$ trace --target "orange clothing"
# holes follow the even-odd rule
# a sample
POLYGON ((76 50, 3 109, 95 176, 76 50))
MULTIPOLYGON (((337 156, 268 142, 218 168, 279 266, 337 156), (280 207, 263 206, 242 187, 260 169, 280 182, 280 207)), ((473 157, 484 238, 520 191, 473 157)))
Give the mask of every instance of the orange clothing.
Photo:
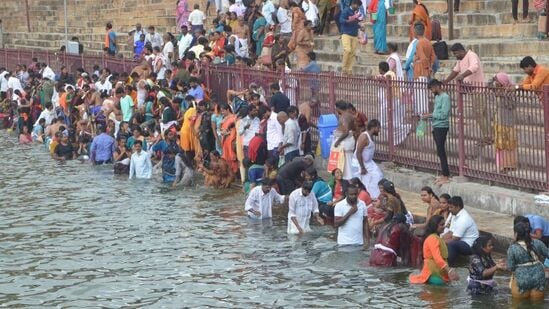
POLYGON ((228 132, 228 134, 223 136, 222 141, 222 158, 226 160, 231 167, 231 169, 235 174, 239 168, 237 158, 236 149, 235 149, 237 133, 236 132, 236 115, 231 114, 223 118, 221 124, 221 128, 222 132, 228 132))
POLYGON ((414 8, 412 12, 412 21, 409 33, 410 41, 414 40, 414 26, 416 22, 420 22, 424 25, 425 29, 424 35, 426 39, 430 41, 432 37, 432 30, 431 21, 429 16, 424 6, 418 3, 414 8))
POLYGON ((68 93, 64 92, 59 96, 59 103, 61 107, 62 107, 64 112, 66 113, 68 112, 67 99, 67 94, 68 93))
POLYGON ((417 275, 410 275, 409 279, 411 283, 421 284, 426 283, 431 275, 440 276, 445 282, 449 282, 449 278, 447 272, 442 269, 447 266, 448 250, 444 241, 436 234, 430 234, 425 240, 423 246, 423 252, 424 264, 421 273, 417 275))
POLYGON ((436 56, 433 48, 429 40, 424 37, 418 39, 416 48, 416 52, 414 58, 414 79, 421 77, 430 77, 432 72, 432 68, 435 62, 436 56))
POLYGON ((196 150, 195 145, 195 135, 193 129, 193 125, 195 121, 196 117, 196 110, 194 107, 190 107, 185 113, 183 118, 183 122, 180 131, 180 146, 183 151, 192 151, 196 150))
POLYGON ((542 90, 544 85, 549 85, 549 69, 544 68, 540 65, 536 65, 536 66, 532 75, 529 75, 524 79, 522 87, 526 90, 542 90))

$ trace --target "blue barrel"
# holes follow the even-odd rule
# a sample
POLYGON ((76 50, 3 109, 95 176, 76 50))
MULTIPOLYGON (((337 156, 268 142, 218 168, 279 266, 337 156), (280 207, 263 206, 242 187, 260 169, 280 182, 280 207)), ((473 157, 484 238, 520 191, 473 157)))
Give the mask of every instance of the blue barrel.
POLYGON ((338 126, 338 120, 336 114, 329 114, 325 115, 321 115, 318 120, 319 140, 320 145, 321 149, 321 155, 323 159, 328 159, 330 152, 331 142, 332 144, 333 133, 338 126))

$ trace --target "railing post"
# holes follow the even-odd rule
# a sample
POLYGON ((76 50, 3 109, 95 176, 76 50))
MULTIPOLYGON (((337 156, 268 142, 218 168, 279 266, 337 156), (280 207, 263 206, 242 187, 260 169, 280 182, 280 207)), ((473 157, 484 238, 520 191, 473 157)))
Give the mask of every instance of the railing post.
POLYGON ((330 109, 332 113, 335 112, 335 83, 334 85, 335 79, 335 74, 332 70, 330 73, 329 84, 329 103, 330 109))
POLYGON ((387 102, 387 109, 388 133, 389 155, 389 161, 393 161, 394 151, 395 151, 394 130, 394 108, 392 90, 393 82, 395 81, 389 80, 381 81, 379 85, 386 89, 387 95, 386 94, 387 102))
POLYGON ((206 83, 206 87, 211 90, 211 86, 210 73, 210 65, 208 62, 206 65, 205 75, 206 83))
POLYGON ((448 27, 449 33, 448 38, 450 41, 453 40, 454 18, 454 0, 448 0, 448 23, 448 27))
POLYGON ((4 49, 4 64, 6 67, 7 69, 8 65, 8 53, 7 49, 4 49))
POLYGON ((458 166, 459 170, 459 177, 462 178, 464 177, 465 155, 465 144, 464 121, 464 105, 462 87, 462 83, 458 81, 456 85, 457 101, 457 106, 458 128, 458 152, 459 162, 458 166))
POLYGON ((17 64, 20 64, 21 62, 21 51, 19 48, 17 51, 17 64))
POLYGON ((50 60, 49 51, 46 51, 46 63, 49 67, 51 65, 50 62, 50 60))
POLYGON ((549 85, 544 85, 543 90, 542 99, 544 119, 544 128, 545 140, 544 138, 545 146, 545 170, 546 176, 545 183, 545 187, 549 192, 549 85))
POLYGON ((242 66, 241 65, 239 69, 240 77, 240 81, 239 85, 242 85, 242 88, 247 88, 245 83, 244 74, 244 67, 242 66))

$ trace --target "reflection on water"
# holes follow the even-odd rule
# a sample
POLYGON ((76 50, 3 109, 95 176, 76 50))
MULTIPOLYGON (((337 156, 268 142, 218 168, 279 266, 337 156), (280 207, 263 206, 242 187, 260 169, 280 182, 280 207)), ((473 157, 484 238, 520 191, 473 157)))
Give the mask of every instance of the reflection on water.
POLYGON ((60 306, 67 307, 268 307, 345 307, 392 308, 415 307, 450 308, 485 308, 489 305, 504 308, 512 305, 505 288, 506 278, 497 278, 504 292, 494 298, 471 299, 465 291, 466 269, 459 270, 463 280, 448 287, 411 286, 406 280, 412 269, 401 268, 389 270, 367 268, 368 254, 364 252, 339 252, 335 246, 332 228, 315 226, 312 233, 300 238, 286 236, 286 215, 280 210, 272 221, 259 222, 246 219, 242 210, 244 198, 240 192, 211 190, 200 187, 175 190, 157 183, 133 181, 114 176, 109 167, 95 168, 74 160, 61 165, 50 160, 42 147, 13 145, 14 138, 0 132, 0 157, 2 161, 0 182, 0 306, 11 307, 23 306, 28 307, 60 306))

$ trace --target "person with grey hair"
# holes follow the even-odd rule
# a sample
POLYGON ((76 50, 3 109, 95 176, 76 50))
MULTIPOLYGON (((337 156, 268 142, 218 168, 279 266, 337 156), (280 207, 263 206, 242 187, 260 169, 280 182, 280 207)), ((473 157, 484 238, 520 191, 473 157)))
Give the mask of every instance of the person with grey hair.
POLYGON ((436 56, 433 48, 429 40, 424 37, 425 28, 422 23, 416 23, 414 26, 414 32, 417 40, 415 53, 413 61, 414 81, 418 83, 414 88, 414 114, 420 116, 429 111, 428 102, 428 96, 427 83, 432 74, 432 69, 436 59, 436 56))

